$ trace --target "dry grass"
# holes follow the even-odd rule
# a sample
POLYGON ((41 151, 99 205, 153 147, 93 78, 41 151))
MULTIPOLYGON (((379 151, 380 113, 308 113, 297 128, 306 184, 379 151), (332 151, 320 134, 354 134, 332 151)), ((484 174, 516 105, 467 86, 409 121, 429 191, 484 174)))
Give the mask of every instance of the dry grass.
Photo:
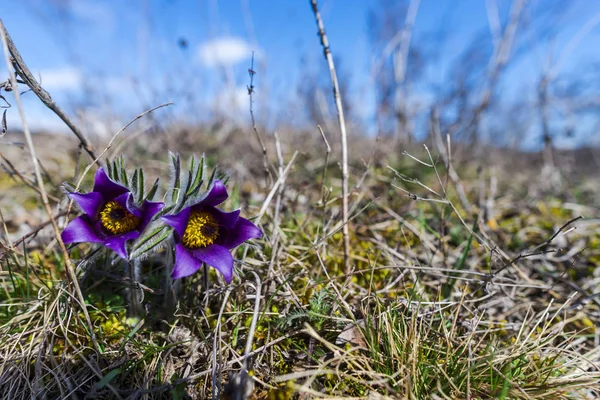
MULTIPOLYGON (((17 244, 19 238, 45 222, 35 191, 16 174, 4 175, 2 209, 4 221, 0 315, 0 391, 5 398, 210 398, 217 393, 260 399, 317 398, 595 398, 600 394, 598 340, 600 301, 594 294, 600 290, 596 267, 600 263, 598 207, 595 176, 578 173, 556 194, 536 180, 533 160, 529 172, 520 166, 511 170, 513 155, 495 150, 485 156, 494 166, 474 158, 454 161, 467 202, 462 202, 441 158, 416 147, 406 156, 382 144, 373 161, 374 143, 365 138, 350 141, 355 157, 351 162, 350 231, 352 273, 345 273, 341 228, 341 188, 338 168, 332 160, 324 176, 327 149, 316 131, 309 136, 300 133, 270 151, 275 186, 266 188, 260 151, 248 151, 252 136, 234 132, 194 131, 195 148, 183 140, 191 138, 189 130, 169 132, 168 140, 176 144, 181 133, 183 143, 172 151, 203 152, 231 176, 229 207, 241 206, 247 217, 255 216, 266 235, 236 253, 238 275, 228 287, 210 270, 208 289, 201 272, 178 283, 176 303, 165 296, 164 253, 144 261, 142 279, 146 317, 142 322, 127 320, 127 293, 132 283, 104 254, 82 244, 71 251, 100 350, 94 350, 85 319, 64 280, 64 261, 47 227, 17 244), (559 229, 570 220, 581 215, 585 217, 559 229), (249 374, 240 373, 246 364, 249 374)), ((167 169, 168 158, 161 152, 163 138, 156 136, 142 152, 134 146, 119 146, 131 164, 146 167, 152 177, 167 169)), ((53 182, 45 182, 50 194, 62 200, 58 182, 73 181, 74 159, 47 152, 39 156, 53 182)), ((13 153, 5 155, 26 180, 31 177, 26 165, 18 163, 13 153)), ((57 216, 66 208, 65 200, 53 205, 57 216)))

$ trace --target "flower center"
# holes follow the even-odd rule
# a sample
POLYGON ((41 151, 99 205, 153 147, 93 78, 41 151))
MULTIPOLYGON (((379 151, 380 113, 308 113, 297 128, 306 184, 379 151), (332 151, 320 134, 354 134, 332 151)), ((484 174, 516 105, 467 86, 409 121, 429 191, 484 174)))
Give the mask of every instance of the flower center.
POLYGON ((133 231, 139 225, 139 218, 129 212, 115 201, 108 201, 100 212, 100 221, 102 226, 108 231, 114 235, 133 231))
POLYGON ((192 211, 185 231, 182 240, 185 247, 192 249, 206 247, 214 243, 218 236, 219 228, 218 222, 213 215, 206 211, 192 211))

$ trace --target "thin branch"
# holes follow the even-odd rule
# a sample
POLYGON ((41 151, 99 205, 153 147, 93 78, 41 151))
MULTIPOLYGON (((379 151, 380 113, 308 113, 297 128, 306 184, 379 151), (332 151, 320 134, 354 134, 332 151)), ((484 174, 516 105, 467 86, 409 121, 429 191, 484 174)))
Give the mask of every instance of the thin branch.
MULTIPOLYGON (((21 181, 24 184, 36 192, 40 193, 39 188, 32 182, 27 178, 20 173, 10 160, 8 160, 0 151, 0 157, 6 164, 12 173, 18 177, 21 181)), ((61 200, 58 198, 47 193, 48 198, 57 203, 59 203, 61 200)))
MULTIPOLYGON (((15 45, 1 20, 0 24, 2 28, 2 34, 5 39, 6 46, 10 56, 7 66, 10 69, 11 62, 16 72, 23 81, 36 95, 43 103, 47 107, 51 110, 67 125, 80 141, 81 145, 92 159, 96 159, 92 147, 86 139, 81 131, 77 128, 63 111, 54 101, 49 93, 41 87, 23 60, 15 45)), ((16 87, 16 81, 13 81, 13 87, 16 87)), ((15 93, 16 98, 19 93, 15 93)))
POLYGON ((249 111, 250 113, 253 131, 255 133, 263 154, 263 167, 265 174, 265 187, 268 188, 270 180, 272 179, 270 171, 268 165, 268 160, 267 149, 258 131, 253 110, 253 94, 255 93, 254 86, 254 76, 256 75, 256 71, 254 69, 254 53, 253 51, 252 56, 251 66, 248 70, 249 75, 250 79, 250 83, 247 87, 249 98, 249 111))
MULTIPOLYGON (((81 309, 85 317, 91 339, 95 349, 98 353, 102 353, 96 339, 89 314, 85 305, 85 301, 77 280, 68 252, 64 243, 57 223, 53 215, 48 196, 45 189, 40 167, 37 157, 31 134, 29 131, 19 91, 15 90, 14 94, 18 107, 22 123, 26 143, 30 153, 35 174, 43 205, 51 221, 56 239, 60 247, 71 286, 75 291, 81 309)), ((3 22, 0 19, 0 34, 2 41, 6 64, 10 77, 11 83, 15 89, 17 88, 17 83, 15 74, 11 67, 11 60, 9 52, 9 38, 3 22)))
POLYGON ((323 51, 328 64, 333 90, 333 94, 336 106, 339 126, 341 135, 342 169, 342 221, 343 225, 342 230, 344 242, 344 264, 346 273, 350 273, 351 266, 350 263, 350 246, 348 221, 349 217, 348 204, 349 191, 348 190, 348 152, 346 128, 342 103, 335 66, 328 39, 325 32, 324 24, 318 11, 317 0, 311 0, 312 9, 317 25, 323 51))
MULTIPOLYGON (((31 231, 12 243, 12 249, 18 246, 22 243, 31 238, 37 235, 41 230, 47 226, 52 224, 52 220, 49 219, 36 227, 31 231)), ((57 219, 67 214, 67 211, 62 211, 52 218, 57 219)), ((0 257, 5 253, 0 251, 0 257)))
POLYGON ((500 268, 494 272, 489 275, 481 285, 474 293, 475 293, 489 283, 500 273, 521 259, 529 257, 540 254, 546 254, 546 251, 537 251, 544 247, 548 246, 554 239, 570 225, 584 217, 580 216, 572 219, 567 222, 558 229, 552 236, 542 243, 536 246, 532 249, 525 253, 520 254, 506 263, 500 268))
MULTIPOLYGON (((284 188, 284 183, 282 182, 278 187, 273 221, 273 230, 272 228, 273 235, 271 241, 271 245, 273 249, 267 275, 267 277, 270 277, 274 270, 275 262, 279 256, 279 252, 280 248, 279 244, 280 228, 280 219, 281 205, 284 188)), ((283 175, 285 167, 279 137, 276 130, 274 133, 277 157, 278 159, 278 174, 279 176, 283 175)))
POLYGON ((296 150, 292 156, 286 167, 283 172, 278 178, 278 179, 274 184, 264 201, 262 206, 254 221, 254 223, 258 225, 260 222, 274 196, 278 190, 279 186, 284 183, 288 173, 294 163, 298 153, 296 150))
POLYGON ((465 210, 471 210, 472 208, 471 204, 468 199, 465 189, 452 163, 451 137, 448 133, 446 136, 446 146, 444 146, 442 133, 441 132, 439 117, 439 110, 437 106, 432 107, 430 118, 431 132, 435 145, 445 164, 446 168, 447 176, 451 179, 454 184, 460 201, 462 206, 465 210))

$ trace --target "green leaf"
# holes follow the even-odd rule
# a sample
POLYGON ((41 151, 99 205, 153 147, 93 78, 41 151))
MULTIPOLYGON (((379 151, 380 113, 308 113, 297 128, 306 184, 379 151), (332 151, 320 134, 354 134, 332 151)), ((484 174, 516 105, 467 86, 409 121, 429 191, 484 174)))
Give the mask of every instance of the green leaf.
POLYGON ((171 195, 171 200, 174 204, 178 201, 181 182, 181 159, 179 154, 172 154, 171 152, 171 157, 174 169, 173 174, 173 184, 171 190, 172 190, 171 195))
POLYGON ((192 155, 188 164, 188 168, 190 172, 194 171, 196 166, 196 160, 194 155, 192 155))
POLYGON ((113 160, 113 174, 111 179, 115 181, 118 181, 119 179, 119 175, 118 170, 119 172, 118 162, 118 158, 117 160, 113 160))
MULTIPOLYGON (((472 247, 473 235, 471 234, 468 239, 465 247, 462 252, 461 256, 454 268, 455 270, 460 271, 464 269, 468 255, 472 247)), ((449 296, 456 283, 456 278, 457 274, 452 274, 453 277, 448 279, 447 283, 443 286, 442 294, 445 298, 449 296)), ((473 226, 473 231, 476 232, 477 230, 477 226, 475 223, 473 226)))
POLYGON ((72 184, 68 182, 64 182, 62 186, 64 190, 68 192, 69 193, 74 193, 76 192, 75 188, 76 189, 72 184))
POLYGON ((125 167, 124 160, 121 156, 120 161, 120 165, 119 170, 121 182, 125 185, 123 186, 129 187, 129 181, 127 173, 125 167))
POLYGON ((139 177, 139 173, 137 169, 133 172, 132 179, 131 178, 132 189, 136 203, 139 199, 139 194, 138 187, 139 177))
POLYGON ((127 338, 126 339, 121 345, 118 352, 122 352, 125 346, 130 342, 133 337, 143 326, 145 322, 145 320, 144 319, 140 319, 134 326, 132 330, 127 334, 127 338))
POLYGON ((189 196, 188 191, 189 193, 190 186, 193 180, 193 171, 190 169, 188 172, 188 176, 187 180, 186 187, 183 193, 184 193, 183 198, 181 204, 185 203, 185 202, 189 196))
POLYGON ((97 390, 98 389, 102 389, 103 388, 112 381, 115 377, 121 373, 121 368, 115 368, 107 373, 96 385, 97 390))
POLYGON ((212 173, 208 181, 208 187, 209 189, 212 185, 216 177, 217 172, 217 168, 214 168, 212 173))
POLYGON ((113 175, 112 170, 112 165, 110 161, 110 160, 107 159, 106 162, 106 166, 105 170, 108 176, 108 177, 112 179, 113 175))
POLYGON ((202 158, 198 164, 197 164, 193 181, 186 193, 187 196, 191 196, 197 192, 201 186, 203 182, 204 168, 204 157, 202 157, 202 158))
POLYGON ((146 186, 144 173, 142 168, 138 168, 139 174, 139 179, 137 187, 139 201, 140 203, 142 202, 144 198, 145 186, 146 186))
POLYGON ((159 178, 157 178, 154 183, 147 196, 146 195, 146 200, 152 201, 157 192, 159 184, 159 178))
POLYGON ((172 228, 167 226, 161 225, 149 233, 144 235, 134 243, 132 250, 130 254, 130 259, 134 259, 152 250, 170 236, 172 228))

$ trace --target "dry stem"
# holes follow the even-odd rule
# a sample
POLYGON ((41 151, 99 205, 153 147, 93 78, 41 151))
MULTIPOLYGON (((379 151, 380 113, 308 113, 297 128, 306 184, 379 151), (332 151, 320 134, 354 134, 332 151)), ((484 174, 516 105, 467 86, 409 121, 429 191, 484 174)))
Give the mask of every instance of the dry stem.
MULTIPOLYGON (((64 260, 68 278, 75 291, 80 307, 84 314, 92 342, 96 351, 101 352, 95 336, 90 317, 85 304, 84 298, 79 285, 65 245, 62 239, 61 234, 53 214, 44 185, 38 160, 36 154, 31 135, 29 131, 21 101, 19 90, 14 90, 14 94, 18 107, 22 122, 23 130, 27 146, 31 155, 32 162, 42 202, 52 224, 56 239, 61 250, 64 260)), ((0 19, 0 35, 2 40, 4 55, 12 86, 17 89, 17 82, 15 74, 11 67, 11 61, 9 53, 9 41, 10 39, 2 21, 0 19)), ((14 44, 10 41, 15 51, 14 44)))
POLYGON ((268 160, 267 149, 258 131, 256 124, 253 108, 254 80, 254 76, 256 73, 254 70, 254 53, 252 53, 252 59, 251 66, 248 71, 250 78, 250 83, 247 88, 249 97, 249 109, 252 125, 252 129, 256 136, 262 151, 263 157, 263 166, 265 174, 265 187, 268 188, 271 175, 268 165, 268 160))
MULTIPOLYGON (((81 145, 92 159, 96 159, 92 147, 83 135, 83 133, 77 128, 63 111, 53 100, 49 93, 41 87, 23 60, 5 27, 1 19, 0 23, 2 30, 3 40, 6 47, 12 58, 7 58, 7 66, 10 70, 11 64, 25 84, 31 89, 44 104, 47 107, 55 113, 71 130, 75 134, 79 140, 81 145)), ((11 82, 15 88, 16 80, 11 82)), ((11 79, 14 79, 13 74, 11 72, 11 79)), ((16 99, 19 94, 15 94, 16 99)))
POLYGON ((311 0, 311 4, 318 28, 318 33, 320 37, 323 48, 324 55, 328 64, 333 90, 341 136, 342 158, 342 221, 343 225, 342 230, 344 242, 344 264, 346 273, 350 273, 350 248, 348 218, 349 220, 348 203, 348 199, 349 195, 348 190, 348 153, 346 128, 342 103, 335 65, 322 19, 318 10, 317 0, 311 0))

